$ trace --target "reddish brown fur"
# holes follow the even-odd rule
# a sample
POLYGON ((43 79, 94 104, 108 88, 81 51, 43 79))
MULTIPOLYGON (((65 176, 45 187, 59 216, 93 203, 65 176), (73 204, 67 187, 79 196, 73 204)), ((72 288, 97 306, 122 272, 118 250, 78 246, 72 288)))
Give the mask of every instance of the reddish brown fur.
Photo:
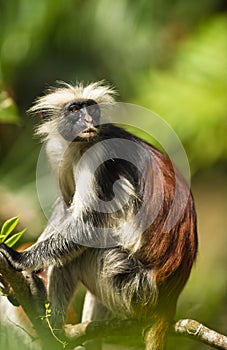
POLYGON ((152 153, 152 158, 159 170, 158 174, 153 173, 154 169, 148 168, 145 175, 146 181, 144 185, 144 199, 147 204, 147 218, 154 212, 154 207, 159 201, 161 192, 163 196, 162 204, 156 218, 143 235, 141 248, 137 253, 138 258, 149 268, 155 271, 156 281, 159 291, 158 302, 155 308, 153 308, 150 317, 150 326, 145 333, 146 349, 159 350, 165 350, 166 338, 175 313, 176 305, 178 297, 188 278, 197 252, 197 244, 196 213, 192 196, 187 184, 184 179, 180 174, 173 166, 169 158, 157 150, 149 148, 152 153), (177 195, 177 200, 174 205, 174 214, 180 214, 179 218, 173 227, 166 233, 165 228, 166 221, 176 195, 177 195), (153 186, 152 180, 155 176, 155 186, 153 186), (178 186, 176 186, 176 176, 178 180, 178 186), (178 193, 175 192, 178 187, 178 193))
POLYGON ((152 205, 156 202, 156 197, 159 196, 160 191, 164 190, 164 199, 163 204, 156 218, 144 234, 142 247, 138 253, 140 260, 149 267, 156 270, 156 281, 159 287, 164 289, 166 294, 177 297, 184 286, 189 276, 197 251, 196 215, 192 196, 185 181, 181 175, 174 169, 172 164, 168 157, 155 150, 154 153, 155 158, 154 160, 159 168, 163 177, 158 179, 155 189, 155 193, 152 193, 152 169, 147 170, 147 180, 144 191, 147 205, 147 215, 153 211, 152 205), (175 176, 177 176, 180 184, 178 200, 174 209, 174 213, 182 212, 178 221, 172 229, 168 232, 164 232, 164 226, 175 195, 175 176), (186 205, 184 208, 182 203, 184 198, 186 205), (154 197, 150 201, 151 193, 154 197))

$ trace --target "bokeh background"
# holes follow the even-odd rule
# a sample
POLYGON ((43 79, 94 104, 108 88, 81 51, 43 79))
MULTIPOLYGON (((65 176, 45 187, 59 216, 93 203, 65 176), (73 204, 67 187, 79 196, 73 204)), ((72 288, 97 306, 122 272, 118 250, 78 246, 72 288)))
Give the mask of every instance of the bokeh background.
MULTIPOLYGON (((24 240, 34 241, 45 225, 46 220, 39 205, 36 189, 36 164, 41 142, 31 135, 37 121, 26 115, 26 111, 31 105, 36 96, 41 94, 50 85, 55 85, 57 80, 90 82, 103 79, 115 87, 119 93, 118 100, 137 104, 150 109, 164 118, 178 134, 187 152, 192 172, 192 187, 198 212, 199 250, 198 258, 189 282, 180 298, 176 318, 194 318, 227 335, 227 231, 226 227, 227 209, 227 28, 227 0, 203 0, 197 1, 175 0, 144 0, 140 1, 130 0, 6 0, 0 0, 0 218, 0 222, 19 214, 21 228, 28 227, 24 240)), ((167 349, 208 349, 208 347, 190 340, 178 337, 170 337, 167 349)), ((121 349, 120 345, 107 345, 107 349, 121 349)))

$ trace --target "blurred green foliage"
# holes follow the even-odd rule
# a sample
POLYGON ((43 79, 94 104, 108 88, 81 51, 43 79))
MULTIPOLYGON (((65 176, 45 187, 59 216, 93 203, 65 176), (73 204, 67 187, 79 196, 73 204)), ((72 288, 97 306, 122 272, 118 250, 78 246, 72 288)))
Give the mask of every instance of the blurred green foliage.
MULTIPOLYGON (((117 87, 121 101, 137 103, 149 108, 165 118, 179 135, 188 153, 190 162, 194 172, 227 160, 227 150, 226 134, 227 128, 226 108, 227 76, 227 31, 225 9, 226 2, 214 0, 196 2, 176 1, 141 1, 117 0, 113 2, 102 0, 91 0, 87 1, 71 0, 65 2, 61 0, 38 1, 17 0, 1 2, 0 21, 0 50, 1 54, 0 67, 0 78, 2 75, 2 86, 8 90, 15 99, 21 110, 28 108, 34 98, 46 87, 59 79, 70 82, 83 81, 92 81, 105 79, 117 87)), ((9 109, 8 121, 12 121, 13 113, 9 109)), ((0 121, 2 115, 0 107, 0 121)))
POLYGON ((0 123, 19 123, 20 119, 18 115, 17 107, 11 97, 2 89, 0 89, 0 123))
MULTIPOLYGON (((49 85, 54 85, 57 80, 89 82, 104 79, 117 88, 119 92, 119 101, 139 104, 156 112, 170 124, 179 136, 187 152, 192 170, 196 201, 199 215, 200 249, 197 268, 180 301, 178 317, 192 316, 223 332, 227 322, 226 239, 225 220, 227 188, 226 184, 227 130, 227 2, 223 0, 203 0, 197 1, 165 0, 117 0, 113 1, 101 0, 0 0, 0 190, 3 204, 0 209, 0 220, 17 215, 20 209, 22 227, 26 226, 31 239, 43 228, 44 222, 38 204, 35 182, 36 164, 40 148, 39 142, 32 137, 35 121, 25 115, 25 111, 36 97, 49 85), (204 178, 203 173, 212 175, 204 178)), ((207 347, 191 341, 170 338, 168 349, 206 349, 207 347)), ((149 125, 149 120, 143 120, 143 125, 149 125)))
POLYGON ((227 143, 226 141, 227 129, 227 17, 223 15, 213 18, 206 22, 201 24, 197 30, 188 37, 179 45, 174 62, 167 70, 155 70, 151 68, 146 77, 142 75, 139 86, 143 86, 143 92, 139 88, 137 92, 138 97, 137 102, 140 104, 145 105, 158 112, 164 119, 170 123, 173 128, 178 134, 186 149, 190 160, 191 165, 195 171, 204 167, 213 166, 221 160, 227 161, 227 143))

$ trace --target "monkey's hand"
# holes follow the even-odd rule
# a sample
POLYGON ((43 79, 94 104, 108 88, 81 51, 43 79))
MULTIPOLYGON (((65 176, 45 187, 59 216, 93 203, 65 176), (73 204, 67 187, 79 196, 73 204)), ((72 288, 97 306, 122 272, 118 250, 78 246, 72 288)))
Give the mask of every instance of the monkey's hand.
POLYGON ((23 265, 21 261, 21 253, 18 252, 10 248, 6 245, 3 243, 1 243, 0 246, 0 252, 11 266, 16 270, 18 271, 22 271, 23 269, 23 265))

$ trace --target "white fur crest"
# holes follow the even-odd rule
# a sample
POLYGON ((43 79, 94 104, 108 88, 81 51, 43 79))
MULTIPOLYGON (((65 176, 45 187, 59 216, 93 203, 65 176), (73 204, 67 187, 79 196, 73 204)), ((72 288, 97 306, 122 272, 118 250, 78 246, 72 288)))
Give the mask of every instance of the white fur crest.
POLYGON ((76 99, 92 99, 99 103, 109 103, 114 101, 113 97, 116 93, 111 87, 103 85, 103 81, 97 82, 84 86, 80 82, 80 84, 74 86, 63 82, 61 83, 62 87, 54 88, 49 89, 49 93, 37 99, 35 105, 29 109, 29 112, 34 113, 38 113, 42 111, 52 111, 52 113, 61 109, 68 103, 76 99))

